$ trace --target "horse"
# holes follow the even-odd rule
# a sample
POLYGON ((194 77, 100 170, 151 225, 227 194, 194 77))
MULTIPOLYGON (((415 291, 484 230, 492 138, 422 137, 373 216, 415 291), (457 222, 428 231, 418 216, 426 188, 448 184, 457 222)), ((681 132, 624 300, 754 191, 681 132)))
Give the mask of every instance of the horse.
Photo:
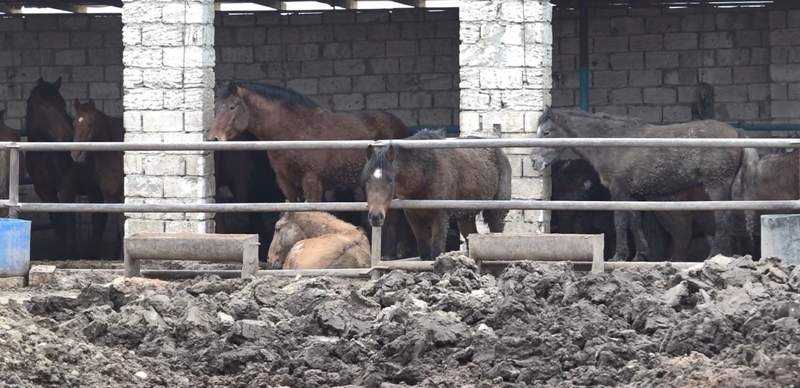
MULTIPOLYGON (((10 172, 9 168, 10 156, 10 152, 3 149, 0 153, 0 198, 5 199, 9 198, 9 176, 10 172)), ((5 123, 6 110, 0 110, 0 141, 7 142, 20 142, 20 135, 18 131, 7 126, 5 123)), ((7 217, 8 213, 8 209, 3 207, 0 211, 0 216, 7 217)), ((21 166, 23 161, 20 157, 20 164, 21 166)))
MULTIPOLYGON (((407 136, 407 128, 399 118, 387 112, 336 113, 324 109, 311 99, 290 89, 261 83, 233 81, 229 84, 217 106, 218 107, 207 139, 223 141, 236 139, 241 133, 248 132, 259 140, 369 140, 402 138, 407 136)), ((278 186, 286 199, 292 202, 302 201, 321 202, 326 191, 347 192, 358 194, 360 190, 359 177, 364 163, 363 153, 357 150, 274 150, 267 152, 270 164, 274 171, 278 186)), ((392 256, 396 239, 388 229, 384 245, 392 256)), ((390 216, 392 222, 403 222, 399 212, 390 216)))
MULTIPOLYGON (((707 212, 674 211, 676 212, 642 212, 642 228, 653 258, 670 258, 675 261, 682 261, 693 258, 705 257, 707 250, 705 239, 714 234, 713 215, 707 212)), ((552 185, 551 200, 607 201, 611 199, 611 193, 600 181, 599 175, 585 159, 568 159, 555 161, 551 167, 552 185)), ((604 234, 605 244, 604 255, 607 259, 613 256, 616 237, 613 212, 609 211, 590 211, 556 210, 551 213, 551 232, 556 233, 604 234)), ((686 201, 707 199, 701 188, 695 187, 684 192, 664 197, 654 198, 652 200, 686 201)), ((628 235, 628 246, 635 244, 628 235)))
POLYGON ((327 213, 321 212, 291 212, 283 214, 276 226, 276 234, 269 247, 269 256, 268 263, 272 268, 293 269, 352 268, 365 268, 369 266, 370 260, 370 247, 368 239, 358 228, 327 213))
MULTIPOLYGON (((215 173, 217 189, 227 187, 231 192, 235 201, 241 203, 272 202, 285 202, 285 197, 276 184, 275 175, 265 152, 261 151, 216 151, 215 156, 215 173)), ((261 242, 259 257, 264 257, 275 233, 275 224, 278 219, 278 214, 253 212, 247 214, 247 226, 240 232, 249 233, 257 233, 261 242)), ((255 140, 254 135, 244 132, 233 141, 246 141, 255 140)))
MULTIPOLYGON (((55 82, 51 83, 39 78, 36 85, 31 91, 26 104, 26 121, 28 142, 65 142, 72 141, 73 135, 72 121, 66 111, 66 104, 59 92, 62 80, 60 76, 55 82)), ((63 202, 73 202, 77 194, 79 171, 71 160, 68 152, 26 152, 26 166, 39 200, 52 203, 63 202)), ((59 241, 63 243, 66 255, 73 254, 75 247, 75 215, 71 213, 51 213, 50 218, 59 241)))
MULTIPOLYGON (((739 200, 795 200, 800 199, 800 178, 797 173, 800 169, 800 151, 796 150, 760 156, 756 149, 745 148, 741 170, 733 189, 733 198, 739 200)), ((750 210, 744 212, 744 238, 751 253, 760 257, 760 216, 765 213, 762 211, 750 210)), ((775 214, 792 213, 792 211, 770 211, 775 214)))
MULTIPOLYGON (((648 150, 637 148, 610 149, 590 147, 586 148, 573 148, 578 155, 590 162, 599 174, 601 181, 610 191, 613 200, 650 200, 683 192, 699 186, 711 200, 720 201, 731 199, 731 188, 740 166, 743 151, 736 149, 661 148, 648 150)), ((710 120, 668 125, 651 125, 641 120, 577 111, 555 111, 548 107, 538 121, 537 138, 568 137, 711 138, 738 138, 737 130, 725 123, 710 120)), ((627 242, 628 228, 633 229, 637 250, 635 260, 645 260, 649 254, 648 244, 642 232, 641 212, 616 211, 614 215, 616 235, 616 248, 613 260, 626 260, 629 255, 627 242)), ((721 211, 714 214, 714 239, 710 254, 729 253, 731 244, 731 213, 721 211)), ((535 168, 541 169, 557 158, 563 149, 546 149, 534 149, 531 155, 535 168)))
MULTIPOLYGON (((89 163, 93 170, 94 181, 98 186, 104 203, 123 203, 123 188, 124 176, 122 151, 98 151, 90 152, 75 150, 70 153, 73 161, 80 164, 89 163)), ((74 104, 76 115, 73 122, 74 132, 73 141, 78 142, 124 142, 124 130, 122 118, 110 117, 96 108, 92 99, 83 104, 76 98, 74 104)), ((92 242, 101 243, 108 215, 104 213, 98 213, 93 216, 92 242)), ((117 240, 121 242, 121 237, 117 240)))
MULTIPOLYGON (((362 173, 362 182, 367 196, 369 221, 374 226, 382 226, 386 212, 393 198, 405 199, 454 200, 507 200, 511 198, 511 165, 502 149, 477 148, 451 149, 413 149, 389 145, 367 147, 367 161, 362 173)), ((470 234, 477 233, 475 218, 479 210, 465 210, 453 211, 441 209, 429 210, 403 209, 416 240, 420 258, 424 260, 434 259, 443 253, 450 219, 456 219, 460 233, 465 239, 470 234)), ((503 232, 507 210, 483 210, 483 217, 492 233, 503 232)), ((443 132, 423 130, 407 139, 413 140, 445 139, 443 132)))

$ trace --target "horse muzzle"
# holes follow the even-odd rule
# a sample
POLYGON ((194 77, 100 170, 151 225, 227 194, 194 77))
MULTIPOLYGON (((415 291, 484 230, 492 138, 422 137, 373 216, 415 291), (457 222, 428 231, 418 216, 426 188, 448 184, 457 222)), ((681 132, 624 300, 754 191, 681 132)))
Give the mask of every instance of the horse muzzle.
POLYGON ((369 213, 369 218, 370 224, 374 227, 381 227, 383 224, 385 220, 385 215, 382 213, 369 213))
POLYGON ((86 153, 82 151, 71 151, 71 157, 73 161, 78 163, 82 163, 86 161, 86 153))

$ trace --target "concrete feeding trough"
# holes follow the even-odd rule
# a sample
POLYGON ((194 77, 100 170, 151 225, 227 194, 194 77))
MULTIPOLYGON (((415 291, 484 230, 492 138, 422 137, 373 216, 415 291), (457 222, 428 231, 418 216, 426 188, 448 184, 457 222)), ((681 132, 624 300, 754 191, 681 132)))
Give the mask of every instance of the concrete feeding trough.
MULTIPOLYGON (((240 234, 210 234, 188 233, 138 233, 125 238, 124 249, 125 272, 127 276, 141 276, 140 260, 180 260, 203 261, 223 263, 242 262, 241 278, 249 278, 255 275, 258 270, 258 250, 259 244, 258 235, 240 234)), ((197 274, 205 273, 205 271, 190 271, 197 274)))
POLYGON ((761 257, 777 257, 787 263, 794 264, 800 264, 800 215, 782 215, 761 215, 761 257))
POLYGON ((603 235, 563 234, 473 234, 468 237, 468 247, 469 255, 477 264, 480 271, 482 263, 490 263, 503 264, 516 261, 569 262, 591 263, 591 272, 602 273, 604 269, 604 260, 603 256, 604 242, 603 235))

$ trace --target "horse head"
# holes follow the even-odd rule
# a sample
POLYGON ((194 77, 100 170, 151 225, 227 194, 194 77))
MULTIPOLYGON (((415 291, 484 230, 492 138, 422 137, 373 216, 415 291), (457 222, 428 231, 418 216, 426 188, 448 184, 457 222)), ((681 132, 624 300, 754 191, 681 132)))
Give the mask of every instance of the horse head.
MULTIPOLYGON (((78 99, 74 99, 74 104, 76 115, 73 123, 74 129, 74 136, 73 140, 76 142, 89 142, 102 140, 103 135, 102 131, 107 130, 107 128, 102 128, 102 113, 96 107, 92 99, 85 103, 81 103, 78 99)), ((74 150, 71 154, 72 159, 76 162, 83 163, 86 159, 86 151, 74 150)))
MULTIPOLYGON (((564 137, 565 134, 561 127, 553 120, 553 114, 551 108, 548 106, 539 118, 537 125, 537 138, 545 138, 564 137)), ((539 170, 543 170, 551 164, 560 154, 563 149, 551 148, 533 148, 530 155, 532 163, 534 169, 539 170)))
POLYGON ((364 186, 368 204, 368 217, 371 224, 377 227, 382 225, 386 217, 386 213, 389 207, 391 201, 395 195, 395 177, 396 173, 394 163, 396 154, 396 150, 394 146, 388 145, 386 146, 369 146, 367 149, 367 162, 362 173, 362 182, 364 186))
POLYGON ((248 97, 250 92, 245 86, 235 82, 231 82, 228 87, 222 99, 217 105, 215 116, 210 130, 207 137, 210 140, 228 141, 238 137, 243 132, 247 129, 250 123, 250 109, 248 105, 248 97))
POLYGON ((73 130, 70 118, 66 110, 66 103, 60 93, 61 76, 55 82, 51 83, 39 78, 36 85, 31 91, 30 95, 27 101, 27 111, 26 120, 29 130, 34 137, 45 138, 51 141, 67 142, 72 140, 72 134, 73 130), (44 131, 47 133, 36 133, 39 131, 44 131))

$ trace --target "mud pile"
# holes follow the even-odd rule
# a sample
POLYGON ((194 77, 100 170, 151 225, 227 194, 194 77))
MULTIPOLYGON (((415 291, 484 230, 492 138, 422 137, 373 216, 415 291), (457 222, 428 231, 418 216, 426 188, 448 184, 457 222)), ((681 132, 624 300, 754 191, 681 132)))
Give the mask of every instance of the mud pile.
POLYGON ((392 272, 372 282, 329 278, 226 280, 210 277, 175 283, 138 279, 117 279, 108 284, 86 286, 77 299, 46 297, 0 308, 0 381, 10 386, 105 386, 252 387, 275 386, 309 387, 354 385, 391 387, 395 384, 444 387, 549 386, 568 387, 590 385, 695 387, 702 386, 796 386, 800 380, 800 270, 771 261, 754 262, 748 258, 717 257, 686 272, 667 267, 645 270, 623 270, 601 275, 576 273, 567 267, 522 264, 509 268, 498 277, 476 275, 474 263, 455 253, 438 259, 435 273, 392 272))

